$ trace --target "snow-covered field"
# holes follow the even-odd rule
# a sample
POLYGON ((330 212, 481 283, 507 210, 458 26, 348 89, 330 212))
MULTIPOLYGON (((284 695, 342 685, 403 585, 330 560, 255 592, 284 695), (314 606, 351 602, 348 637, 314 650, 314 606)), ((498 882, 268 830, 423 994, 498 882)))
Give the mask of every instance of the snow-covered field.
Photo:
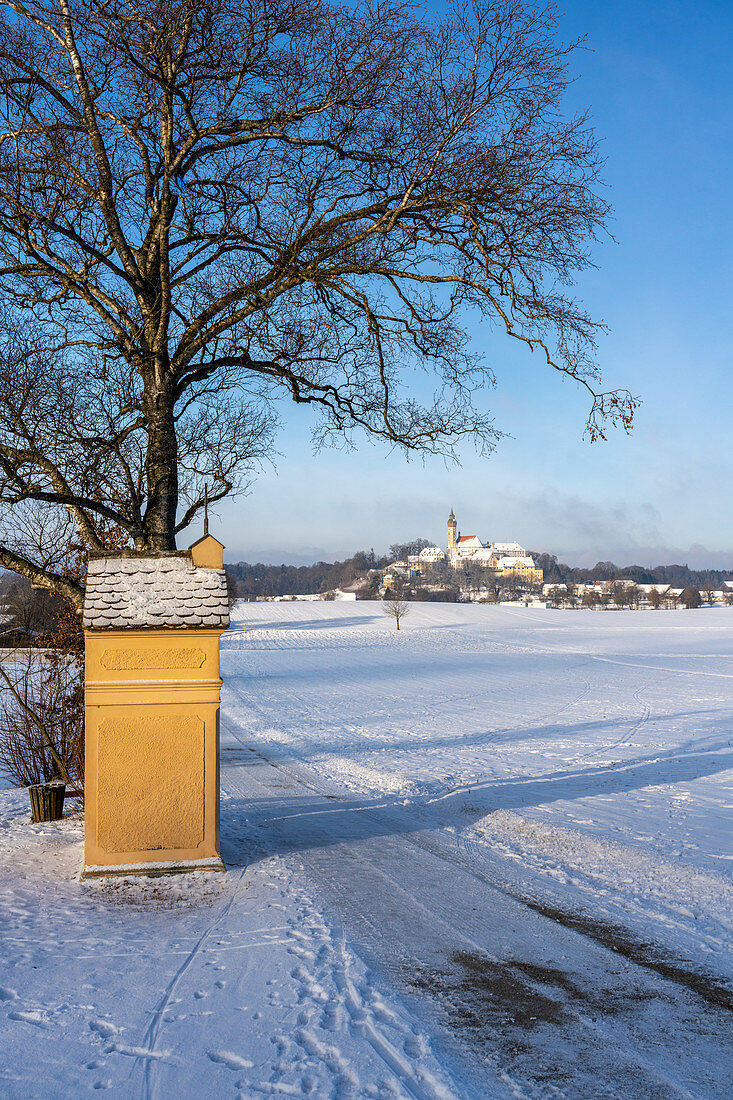
POLYGON ((733 801, 733 608, 677 612, 572 612, 484 606, 414 605, 398 634, 377 603, 244 603, 223 642, 222 837, 227 874, 79 883, 82 820, 29 826, 25 791, 0 794, 0 1096, 69 1098, 102 1088, 124 1097, 166 1098, 296 1096, 346 1100, 362 1098, 705 1098, 733 1096, 730 820, 733 801))

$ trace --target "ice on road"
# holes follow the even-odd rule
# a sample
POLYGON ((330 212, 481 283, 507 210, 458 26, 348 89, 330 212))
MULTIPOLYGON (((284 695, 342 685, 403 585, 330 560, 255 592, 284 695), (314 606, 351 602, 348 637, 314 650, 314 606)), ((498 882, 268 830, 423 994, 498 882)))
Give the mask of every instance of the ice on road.
POLYGON ((241 604, 223 643, 222 830, 226 875, 78 884, 81 821, 29 826, 24 791, 2 795, 0 910, 3 950, 0 965, 0 1093, 9 1097, 68 1096, 105 1088, 126 1096, 478 1097, 723 1097, 733 1094, 731 1051, 731 867, 733 611, 653 612, 573 612, 415 604, 398 634, 374 603, 241 604))

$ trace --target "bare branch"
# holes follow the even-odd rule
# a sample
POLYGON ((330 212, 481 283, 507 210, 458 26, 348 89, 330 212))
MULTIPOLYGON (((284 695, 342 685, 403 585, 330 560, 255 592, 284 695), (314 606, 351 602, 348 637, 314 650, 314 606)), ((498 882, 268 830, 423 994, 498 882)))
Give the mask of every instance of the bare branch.
POLYGON ((519 0, 476 0, 435 20, 399 0, 334 7, 329 0, 256 0, 251 4, 146 0, 0 0, 0 372, 8 394, 0 387, 0 502, 19 509, 28 501, 72 515, 88 548, 115 528, 135 547, 167 551, 200 511, 202 484, 214 484, 216 497, 243 491, 272 445, 275 401, 283 400, 317 410, 316 446, 366 433, 402 450, 455 457, 463 440, 491 452, 500 436, 486 404, 494 370, 472 347, 465 328, 468 315, 539 352, 547 366, 575 381, 589 394, 588 436, 601 439, 609 423, 629 429, 637 402, 628 391, 604 388, 596 361, 596 339, 602 328, 574 299, 570 290, 607 218, 608 206, 599 192, 600 158, 586 117, 562 114, 573 44, 559 42, 554 9, 519 0))

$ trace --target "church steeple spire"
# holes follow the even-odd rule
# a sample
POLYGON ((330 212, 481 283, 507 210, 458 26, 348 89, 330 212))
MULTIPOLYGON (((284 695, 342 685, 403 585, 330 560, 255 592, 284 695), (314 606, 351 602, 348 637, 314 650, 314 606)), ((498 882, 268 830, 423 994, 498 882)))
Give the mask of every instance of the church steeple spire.
POLYGON ((452 506, 450 514, 447 522, 448 532, 447 558, 451 563, 455 562, 457 551, 457 523, 452 506))

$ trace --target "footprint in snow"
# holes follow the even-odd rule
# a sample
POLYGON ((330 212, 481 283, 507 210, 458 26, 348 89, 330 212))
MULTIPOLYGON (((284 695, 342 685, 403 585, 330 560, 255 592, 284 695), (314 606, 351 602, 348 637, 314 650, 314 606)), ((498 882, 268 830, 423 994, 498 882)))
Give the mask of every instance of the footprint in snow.
POLYGON ((323 1009, 322 1021, 321 1026, 326 1030, 334 1031, 338 1029, 341 1013, 341 1009, 339 1003, 331 1000, 323 1009))
POLYGON ((17 999, 17 991, 11 988, 0 986, 0 1001, 9 1001, 17 999))
POLYGON ((141 1047, 131 1046, 126 1046, 117 1042, 105 1048, 105 1053, 118 1053, 127 1056, 137 1058, 145 1058, 155 1060, 164 1060, 170 1057, 170 1051, 159 1051, 141 1047))
POLYGON ((403 1048, 408 1057, 415 1059, 422 1058, 426 1053, 424 1041, 420 1036, 408 1036, 408 1038, 404 1041, 403 1048))
POLYGON ((108 1021, 94 1019, 89 1021, 89 1026, 92 1031, 104 1038, 109 1038, 123 1030, 108 1021))
POLYGON ((43 1016, 37 1012, 9 1012, 8 1019, 15 1021, 29 1023, 41 1028, 45 1028, 46 1024, 43 1016))
POLYGON ((208 1056, 211 1061, 222 1065, 231 1070, 236 1071, 253 1068, 253 1063, 246 1059, 228 1051, 208 1051, 208 1056))
POLYGON ((208 996, 208 992, 201 990, 197 990, 199 991, 195 991, 193 995, 195 999, 202 999, 208 996))

